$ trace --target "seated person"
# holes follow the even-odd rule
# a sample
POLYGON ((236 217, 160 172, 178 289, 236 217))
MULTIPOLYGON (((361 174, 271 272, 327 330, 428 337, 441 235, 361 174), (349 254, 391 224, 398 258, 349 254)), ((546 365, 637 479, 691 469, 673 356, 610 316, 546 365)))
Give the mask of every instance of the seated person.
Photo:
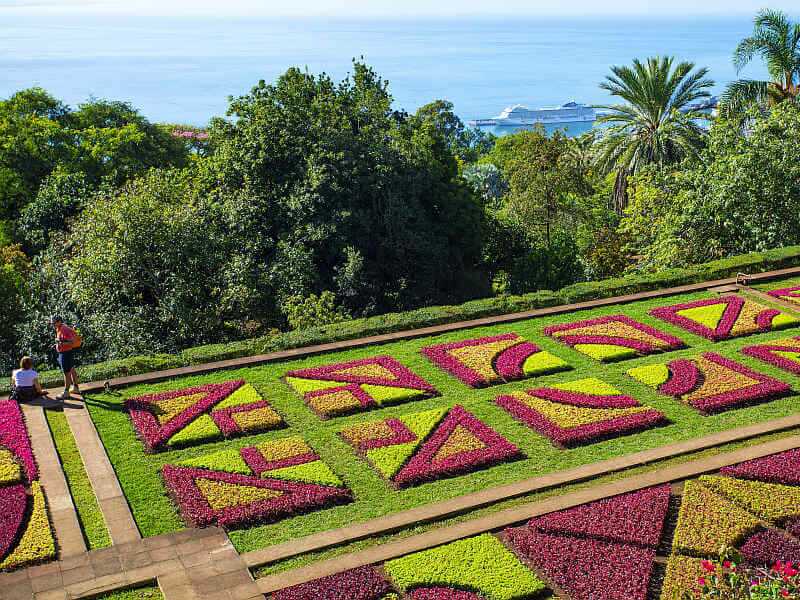
POLYGON ((13 371, 11 378, 12 397, 20 402, 30 401, 45 394, 38 380, 38 373, 33 368, 33 362, 30 356, 24 356, 20 362, 20 368, 13 371))

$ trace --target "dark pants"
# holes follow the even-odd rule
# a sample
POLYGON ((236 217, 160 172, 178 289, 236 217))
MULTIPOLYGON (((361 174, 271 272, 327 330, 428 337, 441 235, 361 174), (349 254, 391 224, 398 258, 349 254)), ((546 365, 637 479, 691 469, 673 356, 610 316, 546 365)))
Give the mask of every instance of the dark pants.
POLYGON ((63 373, 67 373, 73 369, 75 365, 75 359, 74 355, 75 353, 74 349, 69 351, 63 352, 58 353, 57 361, 63 373))
POLYGON ((39 395, 36 390, 34 386, 23 386, 19 387, 14 387, 12 391, 11 397, 18 402, 28 402, 36 399, 39 395))

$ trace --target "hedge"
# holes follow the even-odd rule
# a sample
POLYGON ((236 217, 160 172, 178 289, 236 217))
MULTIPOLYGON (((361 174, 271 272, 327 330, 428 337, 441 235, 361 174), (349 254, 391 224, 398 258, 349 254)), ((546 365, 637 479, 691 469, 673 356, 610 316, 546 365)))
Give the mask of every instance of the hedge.
MULTIPOLYGON (((635 293, 735 276, 739 272, 760 272, 800 265, 800 246, 792 246, 726 258, 685 268, 597 281, 579 282, 556 291, 544 290, 522 295, 505 295, 474 300, 460 305, 426 307, 406 312, 386 314, 328 325, 297 330, 251 339, 189 348, 177 354, 158 354, 134 357, 81 366, 80 374, 83 381, 101 381, 119 377, 262 354, 276 351, 395 332, 424 327, 635 293)), ((59 371, 48 371, 40 374, 40 380, 45 387, 54 387, 64 382, 59 371)), ((4 378, 0 384, 0 393, 9 393, 9 384, 4 378)))

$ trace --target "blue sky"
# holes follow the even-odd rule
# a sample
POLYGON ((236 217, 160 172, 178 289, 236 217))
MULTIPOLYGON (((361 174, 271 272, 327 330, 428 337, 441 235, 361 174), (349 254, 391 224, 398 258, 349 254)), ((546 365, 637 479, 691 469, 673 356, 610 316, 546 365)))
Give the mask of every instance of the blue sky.
POLYGON ((179 15, 238 16, 248 15, 269 16, 309 16, 376 17, 380 16, 431 17, 461 15, 515 15, 519 16, 594 15, 642 15, 709 14, 728 15, 734 13, 751 14, 765 6, 796 12, 797 0, 771 0, 768 4, 761 0, 623 0, 569 0, 563 3, 556 0, 296 0, 261 0, 0 0, 0 15, 4 10, 16 13, 68 12, 111 13, 145 15, 179 15))

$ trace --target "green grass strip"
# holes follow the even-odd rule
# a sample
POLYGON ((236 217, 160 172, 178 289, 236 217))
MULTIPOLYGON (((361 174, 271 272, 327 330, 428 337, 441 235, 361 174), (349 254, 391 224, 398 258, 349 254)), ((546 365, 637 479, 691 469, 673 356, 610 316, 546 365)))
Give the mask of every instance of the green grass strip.
POLYGON ((121 590, 117 590, 100 596, 95 597, 95 600, 163 600, 164 596, 159 588, 153 585, 148 585, 141 587, 129 588, 121 590))
POLYGON ((46 409, 45 413, 71 494, 78 513, 78 517, 88 548, 93 550, 110 546, 111 542, 104 519, 82 461, 76 444, 65 415, 61 409, 46 409))

